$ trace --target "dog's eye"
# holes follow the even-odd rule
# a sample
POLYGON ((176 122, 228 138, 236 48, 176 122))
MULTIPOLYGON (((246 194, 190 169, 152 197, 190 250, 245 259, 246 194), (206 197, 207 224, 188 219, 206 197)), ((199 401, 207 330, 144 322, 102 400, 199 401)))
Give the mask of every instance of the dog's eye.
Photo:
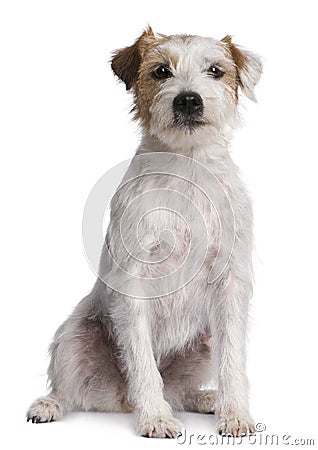
POLYGON ((172 74, 168 68, 166 66, 162 65, 162 66, 157 67, 151 74, 153 78, 157 80, 161 80, 166 79, 172 76, 172 74))
POLYGON ((208 71, 210 75, 211 75, 215 78, 221 78, 224 74, 225 72, 220 68, 216 66, 212 65, 209 69, 208 71))

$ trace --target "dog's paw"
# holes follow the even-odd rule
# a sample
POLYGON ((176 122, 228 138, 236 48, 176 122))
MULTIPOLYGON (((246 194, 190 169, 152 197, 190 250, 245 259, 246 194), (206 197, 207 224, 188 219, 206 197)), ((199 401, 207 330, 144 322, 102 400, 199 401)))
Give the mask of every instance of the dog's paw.
POLYGON ((186 392, 184 403, 184 409, 187 411, 202 413, 208 413, 213 414, 215 409, 216 391, 214 390, 198 390, 186 392))
POLYGON ((216 392, 217 391, 211 390, 206 390, 202 391, 199 391, 197 399, 197 411, 200 413, 214 413, 215 406, 216 392))
POLYGON ((176 419, 171 415, 164 415, 155 417, 149 418, 139 423, 137 427, 137 433, 142 436, 152 438, 176 438, 178 434, 182 432, 183 425, 176 419))
POLYGON ((63 414, 61 406, 58 401, 54 398, 46 397, 41 397, 34 402, 30 407, 27 412, 27 421, 32 421, 32 423, 42 423, 55 421, 60 419, 63 414))
POLYGON ((219 434, 223 435, 236 437, 243 436, 250 434, 255 432, 255 426, 253 420, 248 416, 240 415, 236 415, 228 415, 220 416, 219 426, 218 428, 219 434))

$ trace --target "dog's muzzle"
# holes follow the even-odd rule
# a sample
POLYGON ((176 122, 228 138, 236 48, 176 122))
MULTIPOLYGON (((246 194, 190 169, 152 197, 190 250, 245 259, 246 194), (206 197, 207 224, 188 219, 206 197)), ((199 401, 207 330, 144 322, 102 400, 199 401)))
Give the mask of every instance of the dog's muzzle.
POLYGON ((203 124, 203 121, 201 119, 203 111, 203 102, 202 97, 198 94, 189 90, 188 92, 183 92, 176 96, 173 101, 173 109, 175 120, 176 125, 184 125, 189 126, 192 128, 203 124))

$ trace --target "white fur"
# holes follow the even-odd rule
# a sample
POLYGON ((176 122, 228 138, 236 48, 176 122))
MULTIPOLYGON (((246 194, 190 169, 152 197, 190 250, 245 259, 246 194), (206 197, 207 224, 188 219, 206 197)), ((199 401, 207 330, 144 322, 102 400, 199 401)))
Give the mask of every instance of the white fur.
MULTIPOLYGON (((235 64, 222 42, 208 38, 173 36, 150 51, 178 61, 176 68, 171 65, 172 77, 163 82, 150 109, 151 115, 149 130, 145 130, 138 151, 112 200, 110 222, 101 258, 99 278, 90 296, 82 302, 57 334, 52 345, 52 360, 50 368, 53 389, 69 397, 69 389, 58 368, 66 366, 67 350, 63 343, 70 321, 77 330, 81 325, 77 322, 84 317, 96 317, 107 329, 118 350, 120 369, 127 387, 123 402, 130 402, 137 414, 137 429, 140 434, 175 437, 182 425, 172 416, 172 406, 203 410, 208 404, 220 417, 219 432, 240 435, 253 430, 253 422, 249 415, 245 355, 246 327, 249 301, 252 291, 252 213, 249 198, 229 153, 229 138, 238 121, 237 104, 229 86, 221 80, 212 79, 206 72, 212 64, 221 64, 225 70, 235 64), (206 124, 192 132, 174 126, 172 105, 174 97, 186 90, 196 91, 202 97, 204 104, 203 118, 206 124), (184 373, 195 368, 193 358, 202 365, 202 375, 183 383, 177 365, 170 375, 165 363, 169 358, 182 361, 184 373), (217 393, 209 391, 200 397, 195 393, 210 372, 210 362, 214 363, 218 388, 217 393), (205 346, 207 335, 211 335, 212 359, 201 356, 198 345, 199 340, 205 346)), ((248 63, 241 75, 245 93, 253 99, 253 89, 260 75, 261 65, 256 56, 246 52, 248 63)), ((118 402, 117 392, 124 389, 113 380, 103 388, 108 392, 108 405, 118 402)), ((96 405, 96 398, 81 392, 81 402, 70 399, 69 405, 96 405)), ((79 385, 79 378, 71 375, 72 365, 69 376, 73 381, 72 388, 79 385)), ((106 404, 96 409, 107 410, 106 404)), ((112 410, 120 410, 119 406, 111 406, 112 410)), ((32 405, 32 414, 39 415, 32 405)))

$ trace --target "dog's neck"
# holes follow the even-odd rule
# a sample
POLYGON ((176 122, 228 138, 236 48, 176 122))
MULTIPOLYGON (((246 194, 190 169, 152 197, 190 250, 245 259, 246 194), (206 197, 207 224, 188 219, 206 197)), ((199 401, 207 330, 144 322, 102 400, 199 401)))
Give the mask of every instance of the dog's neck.
POLYGON ((170 146, 160 141, 157 137, 153 136, 148 133, 143 133, 140 145, 136 154, 156 152, 163 152, 174 153, 182 155, 204 163, 208 159, 230 159, 229 150, 229 141, 225 139, 214 142, 212 139, 204 144, 200 143, 196 145, 182 146, 170 146))

